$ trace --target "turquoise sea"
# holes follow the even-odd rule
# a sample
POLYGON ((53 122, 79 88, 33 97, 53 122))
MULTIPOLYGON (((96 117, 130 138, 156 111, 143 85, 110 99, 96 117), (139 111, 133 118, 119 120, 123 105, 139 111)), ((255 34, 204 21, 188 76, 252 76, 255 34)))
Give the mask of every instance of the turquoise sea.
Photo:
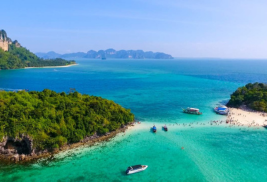
POLYGON ((63 91, 68 92, 70 88, 76 88, 78 92, 94 95, 113 100, 126 108, 130 108, 141 123, 130 129, 124 134, 119 135, 108 142, 102 143, 92 147, 84 147, 59 154, 52 160, 41 160, 33 164, 23 165, 14 165, 6 166, 0 163, 0 181, 6 182, 11 181, 26 182, 33 181, 54 181, 58 182, 69 181, 154 181, 190 181, 194 182, 203 181, 219 182, 224 181, 249 181, 267 181, 267 130, 262 128, 230 127, 226 125, 210 125, 210 120, 225 120, 225 116, 217 115, 211 111, 216 105, 227 102, 231 94, 238 87, 250 82, 267 82, 267 61, 259 60, 190 59, 176 59, 172 60, 77 60, 78 65, 64 68, 44 68, 9 70, 0 70, 0 89, 24 89, 35 90, 52 89, 59 92, 63 91), (144 164, 150 166, 143 172, 126 176, 125 171, 129 165, 144 164), (204 113, 200 116, 182 114, 181 109, 187 107, 197 107, 204 113), (156 134, 150 132, 150 128, 154 123, 159 129, 156 134), (160 128, 165 124, 169 127, 169 132, 164 132, 160 128))

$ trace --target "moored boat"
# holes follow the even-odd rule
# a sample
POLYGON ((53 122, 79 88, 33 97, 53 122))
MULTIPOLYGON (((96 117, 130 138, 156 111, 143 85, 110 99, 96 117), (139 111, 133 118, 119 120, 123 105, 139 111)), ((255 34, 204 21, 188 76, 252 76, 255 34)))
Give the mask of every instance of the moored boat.
POLYGON ((146 165, 135 165, 133 166, 129 166, 126 171, 126 173, 127 175, 132 174, 146 170, 148 166, 146 165))
POLYGON ((228 114, 229 110, 226 106, 222 105, 221 106, 215 107, 214 110, 217 114, 226 115, 228 114))
POLYGON ((200 115, 203 113, 198 111, 200 110, 196 108, 190 108, 188 107, 187 109, 183 109, 183 112, 189 114, 193 114, 200 115))
POLYGON ((152 127, 152 130, 155 134, 157 130, 157 129, 155 125, 152 127))
POLYGON ((168 131, 168 129, 166 125, 162 127, 164 131, 168 131))

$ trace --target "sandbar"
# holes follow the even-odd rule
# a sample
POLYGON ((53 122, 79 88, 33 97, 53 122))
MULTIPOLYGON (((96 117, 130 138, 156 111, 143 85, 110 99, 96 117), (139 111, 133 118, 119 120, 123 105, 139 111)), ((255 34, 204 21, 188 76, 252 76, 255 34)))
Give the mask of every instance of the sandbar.
POLYGON ((38 68, 53 68, 64 67, 68 67, 77 65, 79 64, 69 64, 71 65, 59 66, 51 66, 37 67, 25 67, 25 69, 38 68))

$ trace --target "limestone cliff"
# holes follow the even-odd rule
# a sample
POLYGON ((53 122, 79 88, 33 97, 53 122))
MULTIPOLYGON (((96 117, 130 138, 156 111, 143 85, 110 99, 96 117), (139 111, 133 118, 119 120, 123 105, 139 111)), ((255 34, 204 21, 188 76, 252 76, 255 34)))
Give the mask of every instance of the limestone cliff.
POLYGON ((8 51, 9 44, 13 43, 12 42, 10 38, 8 38, 6 32, 4 30, 0 30, 0 49, 1 47, 4 51, 8 51))
POLYGON ((20 43, 16 40, 11 43, 13 44, 17 47, 21 47, 20 43))
POLYGON ((27 155, 31 155, 34 154, 33 145, 33 141, 29 136, 25 135, 20 135, 20 136, 15 138, 9 137, 4 137, 1 139, 0 146, 0 156, 4 156, 6 160, 10 160, 16 162, 21 161, 26 159, 27 155))
POLYGON ((21 45, 17 40, 13 41, 8 37, 7 38, 7 34, 4 30, 0 30, 0 70, 13 69, 18 69, 28 67, 35 67, 56 66, 64 66, 68 65, 75 64, 75 61, 71 60, 72 61, 68 61, 63 59, 49 59, 45 60, 38 57, 29 50, 21 45))

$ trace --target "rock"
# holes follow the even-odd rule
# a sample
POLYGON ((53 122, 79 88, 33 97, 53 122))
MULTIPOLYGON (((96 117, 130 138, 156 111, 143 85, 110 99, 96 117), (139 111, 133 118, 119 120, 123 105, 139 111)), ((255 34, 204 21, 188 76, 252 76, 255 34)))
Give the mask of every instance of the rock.
POLYGON ((47 153, 49 151, 46 149, 41 152, 43 153, 47 153))
POLYGON ((0 146, 4 147, 6 145, 7 141, 7 137, 3 137, 2 140, 2 142, 0 142, 0 146))
POLYGON ((1 153, 8 155, 9 153, 9 151, 7 150, 5 150, 1 153))
POLYGON ((9 149, 4 150, 7 152, 5 153, 9 155, 12 154, 12 151, 13 150, 9 149))
POLYGON ((31 153, 30 156, 35 157, 36 155, 36 153, 31 153))
POLYGON ((17 154, 17 151, 14 149, 6 149, 8 152, 8 154, 17 154))
POLYGON ((4 51, 8 51, 9 39, 7 36, 6 32, 4 30, 0 30, 0 49, 1 47, 4 51))
POLYGON ((20 155, 16 154, 12 156, 10 160, 14 162, 18 162, 19 160, 19 156, 20 155))
POLYGON ((13 45, 14 43, 16 47, 21 47, 20 43, 16 40, 14 42, 13 40, 13 45))
POLYGON ((19 157, 20 162, 21 161, 25 160, 26 156, 23 154, 22 153, 19 157))

